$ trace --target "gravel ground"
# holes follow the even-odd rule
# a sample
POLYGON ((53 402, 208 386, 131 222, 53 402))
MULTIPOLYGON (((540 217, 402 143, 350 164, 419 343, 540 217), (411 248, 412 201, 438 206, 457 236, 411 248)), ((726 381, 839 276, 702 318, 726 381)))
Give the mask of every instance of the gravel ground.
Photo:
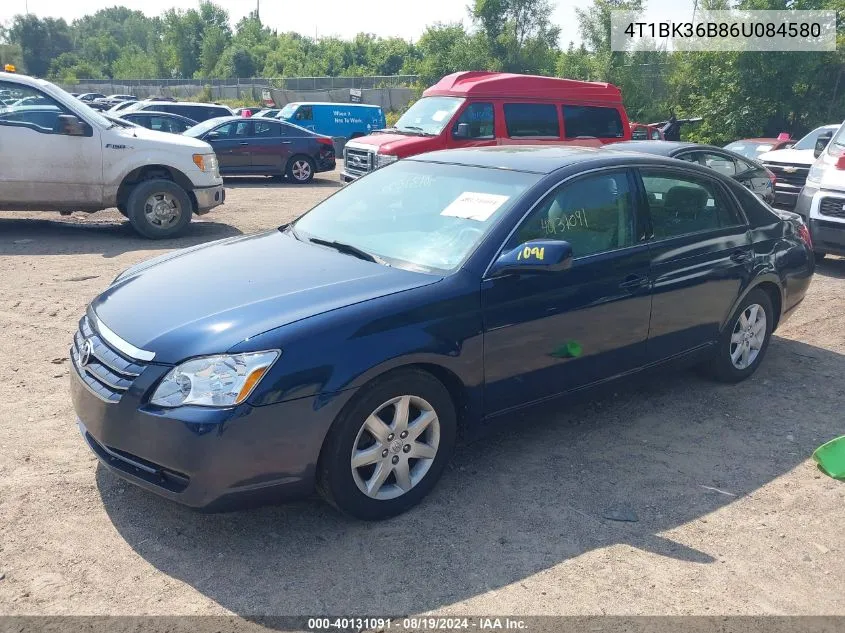
POLYGON ((278 226, 335 190, 338 174, 329 174, 302 188, 257 179, 228 183, 227 204, 193 223, 186 238, 154 243, 136 237, 116 211, 66 217, 43 213, 0 213, 0 496, 0 614, 167 614, 310 615, 447 613, 452 614, 845 614, 845 532, 840 528, 845 505, 845 483, 823 477, 808 458, 815 446, 845 432, 845 260, 833 258, 820 265, 805 303, 776 335, 760 372, 741 386, 716 385, 687 372, 653 377, 635 386, 619 386, 595 400, 565 408, 534 411, 511 420, 517 431, 499 434, 460 448, 438 487, 417 510, 387 522, 372 525, 345 519, 317 500, 220 515, 197 514, 128 485, 103 470, 78 435, 69 396, 68 344, 87 302, 127 266, 169 249, 278 226), (609 521, 613 512, 637 521, 609 521))

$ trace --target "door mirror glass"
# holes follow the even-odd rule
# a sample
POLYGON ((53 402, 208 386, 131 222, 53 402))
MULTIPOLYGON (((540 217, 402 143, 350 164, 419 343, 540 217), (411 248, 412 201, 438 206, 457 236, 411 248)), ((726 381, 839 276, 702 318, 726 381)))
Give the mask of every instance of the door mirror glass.
POLYGON ((490 275, 497 275, 527 272, 557 272, 566 270, 571 267, 573 258, 572 247, 568 242, 559 240, 531 240, 501 254, 491 268, 490 275))
POLYGON ((815 144, 814 155, 817 158, 822 154, 832 138, 834 132, 825 132, 818 137, 815 144))
POLYGON ((205 139, 206 141, 210 141, 219 140, 220 138, 220 133, 217 131, 211 131, 206 135, 205 139))
POLYGON ((87 124, 81 121, 74 115, 59 115, 57 118, 59 133, 63 135, 74 136, 87 136, 87 124))
POLYGON ((454 138, 468 138, 470 135, 470 128, 468 123, 461 122, 457 124, 456 129, 454 133, 454 138))

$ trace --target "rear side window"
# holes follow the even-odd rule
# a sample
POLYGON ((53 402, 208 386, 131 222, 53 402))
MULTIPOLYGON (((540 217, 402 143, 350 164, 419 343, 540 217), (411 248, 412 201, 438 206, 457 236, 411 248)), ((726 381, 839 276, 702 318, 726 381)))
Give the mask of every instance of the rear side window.
POLYGON ((642 170, 641 175, 648 203, 655 239, 664 239, 743 224, 717 184, 707 179, 691 175, 674 173, 661 170, 642 170))
POLYGON ((622 120, 619 111, 614 108, 594 106, 584 106, 562 105, 564 121, 565 138, 572 139, 581 137, 602 138, 620 138, 624 137, 622 120))
POLYGON ((560 138, 560 131, 556 107, 551 104, 518 103, 516 104, 504 104, 504 112, 508 135, 512 138, 529 137, 545 137, 560 138))
POLYGON ((263 138, 280 136, 280 125, 276 123, 260 121, 256 119, 253 119, 254 131, 254 137, 263 138))

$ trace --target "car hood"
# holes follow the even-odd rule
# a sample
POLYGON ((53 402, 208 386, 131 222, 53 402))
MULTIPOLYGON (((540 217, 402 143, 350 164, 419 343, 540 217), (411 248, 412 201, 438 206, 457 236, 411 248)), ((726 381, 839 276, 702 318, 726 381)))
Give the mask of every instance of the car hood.
POLYGON ((384 266, 298 240, 279 230, 252 236, 241 236, 169 254, 129 269, 92 302, 91 307, 99 320, 120 337, 136 347, 155 353, 155 362, 176 363, 188 357, 224 352, 246 339, 305 318, 350 305, 437 282, 441 277, 384 266))
POLYGON ((132 149, 147 147, 154 145, 158 148, 165 149, 161 146, 167 146, 171 149, 183 148, 192 151, 207 153, 213 152, 211 146, 206 142, 187 136, 157 131, 138 126, 130 128, 112 128, 107 132, 116 134, 120 139, 121 143, 132 149))
POLYGON ((805 164, 809 167, 815 162, 814 149, 803 150, 784 149, 763 153, 756 159, 761 162, 774 163, 799 164, 805 164))
POLYGON ((370 149, 385 154, 393 154, 403 157, 441 148, 442 141, 438 137, 422 136, 415 136, 392 133, 373 133, 366 136, 360 137, 347 143, 347 147, 360 147, 364 149, 370 149))

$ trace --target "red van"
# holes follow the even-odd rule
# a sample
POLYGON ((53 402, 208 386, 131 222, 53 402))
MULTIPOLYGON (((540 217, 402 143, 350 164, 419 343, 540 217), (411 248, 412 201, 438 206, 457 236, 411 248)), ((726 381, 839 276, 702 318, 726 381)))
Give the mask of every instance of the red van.
POLYGON ((631 130, 619 89, 612 84, 536 76, 486 72, 461 72, 446 76, 424 92, 422 97, 405 112, 393 128, 350 141, 344 149, 344 166, 340 180, 347 182, 396 160, 429 151, 462 147, 513 144, 557 144, 598 145, 631 139, 631 130))

